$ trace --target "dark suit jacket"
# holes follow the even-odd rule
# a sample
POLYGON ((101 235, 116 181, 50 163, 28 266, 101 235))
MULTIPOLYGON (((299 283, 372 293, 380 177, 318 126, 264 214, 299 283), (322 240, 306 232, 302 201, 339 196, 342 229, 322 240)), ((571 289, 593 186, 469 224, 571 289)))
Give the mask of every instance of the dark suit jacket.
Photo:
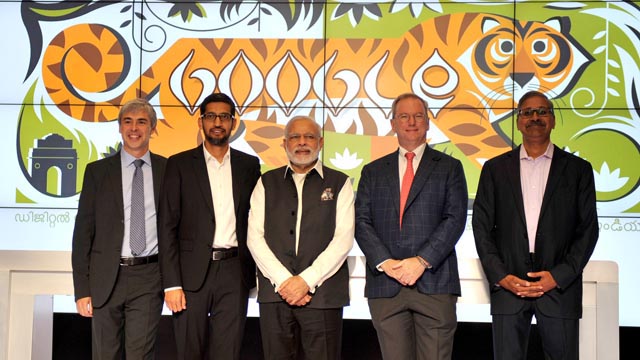
POLYGON ((398 162, 398 150, 367 165, 363 168, 358 188, 356 202, 356 239, 367 260, 367 275, 365 293, 368 298, 393 297, 399 292, 402 286, 396 281, 375 268, 386 259, 402 259, 419 255, 429 262, 433 267, 419 279, 416 286, 420 292, 431 294, 451 294, 460 295, 460 286, 455 249, 455 245, 463 232, 466 220, 468 197, 464 173, 460 161, 427 146, 415 175, 408 198, 404 214, 402 231, 399 225, 400 184, 398 162))
MULTIPOLYGON (((85 169, 83 185, 78 208, 73 236, 72 251, 72 261, 75 299, 91 296, 93 307, 100 307, 106 303, 114 287, 119 269, 124 233, 124 214, 121 159, 120 152, 113 156, 90 163, 85 169)), ((158 210, 160 189, 162 185, 166 159, 160 155, 151 154, 155 203, 158 210)))
POLYGON ((484 164, 473 209, 473 228, 477 250, 491 288, 491 314, 514 314, 522 309, 525 300, 495 285, 509 273, 524 279, 531 266, 537 271, 549 270, 559 287, 549 292, 537 300, 537 308, 546 316, 573 319, 581 318, 582 308, 582 272, 594 249, 598 236, 598 225, 593 171, 591 165, 586 161, 555 147, 538 223, 535 247, 535 264, 530 264, 529 247, 520 178, 520 147, 488 161, 484 164))
MULTIPOLYGON (((171 156, 167 164, 159 214, 159 249, 163 288, 181 286, 184 290, 196 291, 203 285, 211 259, 213 239, 216 224, 212 197, 206 164, 202 145, 193 149, 171 156)), ((236 231, 239 255, 243 268, 243 280, 248 289, 255 286, 255 265, 246 244, 248 215, 250 203, 250 196, 260 175, 260 167, 258 158, 231 148, 230 155, 236 223, 236 231)))

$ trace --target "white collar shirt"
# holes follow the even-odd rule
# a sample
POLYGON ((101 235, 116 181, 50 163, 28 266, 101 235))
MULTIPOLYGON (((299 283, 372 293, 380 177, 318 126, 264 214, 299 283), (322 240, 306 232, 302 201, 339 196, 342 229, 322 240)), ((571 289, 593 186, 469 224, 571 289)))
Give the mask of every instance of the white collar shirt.
MULTIPOLYGON (((405 155, 408 151, 399 145, 398 160, 399 180, 400 188, 402 185, 403 178, 407 167, 407 159, 405 155)), ((427 144, 424 143, 412 151, 415 155, 412 162, 414 173, 416 173, 421 160, 425 152, 427 144)))
MULTIPOLYGON (((148 151, 140 158, 145 162, 142 167, 144 183, 144 193, 146 248, 139 256, 143 257, 153 255, 158 253, 157 226, 152 166, 150 152, 148 151)), ((121 257, 133 257, 130 245, 130 228, 132 182, 135 169, 134 162, 137 158, 128 153, 123 148, 120 153, 122 174, 122 190, 124 211, 124 233, 121 253, 121 257)))
POLYGON ((209 153, 203 142, 203 149, 211 192, 215 218, 215 231, 213 241, 213 248, 228 248, 237 247, 235 207, 233 195, 232 173, 231 169, 230 148, 226 152, 221 163, 209 153))

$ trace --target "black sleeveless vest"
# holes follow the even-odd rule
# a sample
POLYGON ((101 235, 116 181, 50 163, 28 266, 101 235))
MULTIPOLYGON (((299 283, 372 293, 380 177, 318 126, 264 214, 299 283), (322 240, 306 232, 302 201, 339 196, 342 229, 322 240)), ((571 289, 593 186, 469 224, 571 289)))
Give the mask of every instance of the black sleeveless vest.
MULTIPOLYGON (((295 251, 296 225, 298 210, 298 202, 297 193, 291 170, 284 166, 261 175, 265 191, 265 214, 264 235, 267 243, 271 250, 280 261, 293 275, 297 275, 310 266, 317 257, 328 245, 333 238, 335 230, 336 210, 338 195, 347 180, 347 175, 323 166, 323 179, 314 168, 307 175, 303 185, 302 198, 302 212, 300 228, 300 237, 297 256, 295 251)), ((337 272, 316 290, 312 300, 306 307, 313 308, 338 308, 349 304, 349 276, 346 260, 337 272)), ((258 271, 258 301, 262 303, 285 301, 275 291, 272 283, 258 271)))

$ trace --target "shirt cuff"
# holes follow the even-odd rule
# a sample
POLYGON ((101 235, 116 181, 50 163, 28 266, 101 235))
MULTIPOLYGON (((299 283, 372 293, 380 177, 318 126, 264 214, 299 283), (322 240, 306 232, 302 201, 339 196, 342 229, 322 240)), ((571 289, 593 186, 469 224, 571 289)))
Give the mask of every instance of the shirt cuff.
POLYGON ((313 281, 312 277, 314 277, 315 273, 312 268, 308 268, 301 273, 299 275, 305 282, 310 289, 310 293, 314 293, 316 289, 319 285, 317 285, 318 281, 313 281))
POLYGON ((417 255, 416 256, 416 257, 420 263, 420 264, 424 266, 424 268, 428 270, 433 268, 433 266, 423 258, 421 256, 417 255))
POLYGON ((385 272, 384 271, 381 267, 384 263, 392 259, 387 259, 383 261, 377 265, 376 264, 376 269, 381 272, 385 272))

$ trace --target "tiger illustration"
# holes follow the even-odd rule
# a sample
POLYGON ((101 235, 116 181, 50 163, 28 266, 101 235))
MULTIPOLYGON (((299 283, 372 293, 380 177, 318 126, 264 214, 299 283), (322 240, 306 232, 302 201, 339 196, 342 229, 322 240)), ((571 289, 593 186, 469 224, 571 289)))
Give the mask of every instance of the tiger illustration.
MULTIPOLYGON (((400 36, 388 38, 256 39, 183 38, 176 42, 138 77, 133 74, 133 57, 127 43, 117 31, 104 25, 86 24, 72 26, 58 34, 50 43, 44 55, 42 69, 46 91, 58 108, 71 117, 84 121, 99 122, 116 120, 119 105, 128 99, 137 96, 156 98, 161 107, 161 118, 151 143, 152 151, 166 155, 194 146, 198 142, 197 107, 203 97, 214 90, 229 93, 237 103, 246 141, 267 165, 277 166, 286 161, 281 150, 281 128, 286 119, 277 119, 274 110, 286 116, 302 111, 313 112, 317 120, 325 123, 327 129, 383 138, 390 135, 388 124, 390 105, 397 94, 413 92, 428 100, 431 123, 479 168, 487 159, 511 149, 510 139, 499 131, 498 122, 512 115, 517 100, 525 91, 538 90, 553 98, 561 97, 570 90, 593 59, 570 34, 570 18, 556 17, 543 21, 516 20, 504 16, 482 13, 460 13, 439 16, 421 23, 400 36), (360 116, 341 116, 349 109, 357 109, 360 116)), ((386 148, 395 142, 379 140, 386 148)))

